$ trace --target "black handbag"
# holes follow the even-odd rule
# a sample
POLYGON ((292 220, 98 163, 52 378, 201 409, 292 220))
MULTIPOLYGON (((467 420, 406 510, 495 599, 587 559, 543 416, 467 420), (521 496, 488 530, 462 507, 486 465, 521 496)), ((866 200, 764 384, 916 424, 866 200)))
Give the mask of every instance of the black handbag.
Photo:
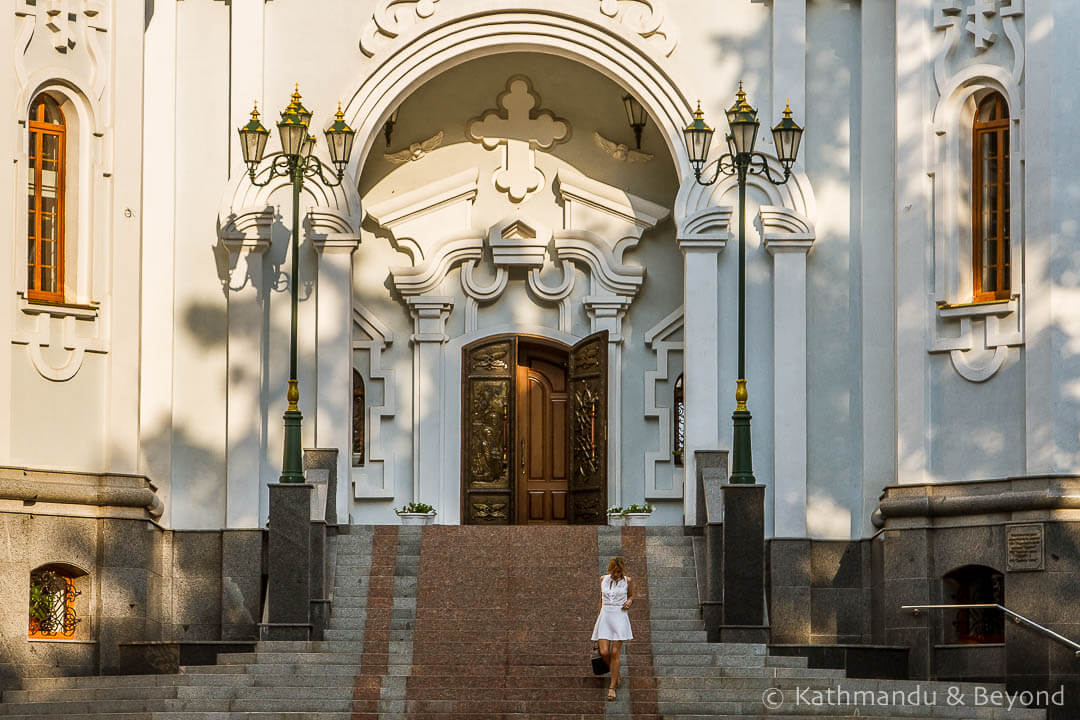
POLYGON ((591 660, 592 664, 592 670, 595 675, 603 675, 609 672, 609 667, 607 663, 604 659, 599 650, 598 643, 594 642, 591 660))

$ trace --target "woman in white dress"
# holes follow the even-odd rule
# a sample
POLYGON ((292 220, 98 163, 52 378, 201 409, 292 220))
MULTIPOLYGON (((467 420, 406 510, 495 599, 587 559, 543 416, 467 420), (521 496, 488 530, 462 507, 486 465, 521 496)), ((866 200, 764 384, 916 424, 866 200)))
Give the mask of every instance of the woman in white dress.
POLYGON ((608 573, 601 578, 601 600, 591 640, 598 642, 600 652, 610 669, 611 682, 607 697, 609 701, 616 699, 616 689, 620 684, 620 655, 622 643, 633 638, 631 627, 627 611, 633 603, 631 579, 625 573, 625 566, 622 557, 611 557, 608 566, 608 573))

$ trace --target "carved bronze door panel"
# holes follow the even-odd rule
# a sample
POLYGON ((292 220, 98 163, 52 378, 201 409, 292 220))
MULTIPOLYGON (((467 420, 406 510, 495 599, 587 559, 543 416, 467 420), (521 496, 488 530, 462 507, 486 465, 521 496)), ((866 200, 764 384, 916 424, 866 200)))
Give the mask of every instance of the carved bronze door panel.
POLYGON ((518 524, 537 523, 555 524, 568 522, 568 506, 567 355, 565 349, 531 345, 523 342, 519 344, 516 378, 515 441, 514 448, 517 452, 515 471, 517 478, 515 498, 516 520, 518 524))
POLYGON ((574 524, 601 524, 606 521, 607 489, 607 366, 608 332, 603 331, 589 336, 573 347, 570 352, 569 373, 569 407, 570 479, 569 483, 570 503, 570 522, 574 524))
POLYGON ((463 492, 462 523, 467 524, 510 524, 513 510, 512 461, 512 407, 514 374, 516 366, 516 338, 503 336, 465 349, 463 360, 463 441, 462 471, 463 492))

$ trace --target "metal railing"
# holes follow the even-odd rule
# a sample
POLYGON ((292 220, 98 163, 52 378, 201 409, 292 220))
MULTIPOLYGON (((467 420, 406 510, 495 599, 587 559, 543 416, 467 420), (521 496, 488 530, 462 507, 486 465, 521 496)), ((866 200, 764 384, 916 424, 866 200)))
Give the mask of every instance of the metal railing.
POLYGON ((1072 649, 1077 657, 1080 657, 1080 643, 1075 642, 1055 632, 1016 612, 996 603, 978 603, 976 604, 941 604, 919 605, 902 605, 900 610, 911 610, 914 615, 918 615, 920 610, 939 609, 995 609, 999 610, 1008 616, 1017 624, 1023 624, 1072 649))

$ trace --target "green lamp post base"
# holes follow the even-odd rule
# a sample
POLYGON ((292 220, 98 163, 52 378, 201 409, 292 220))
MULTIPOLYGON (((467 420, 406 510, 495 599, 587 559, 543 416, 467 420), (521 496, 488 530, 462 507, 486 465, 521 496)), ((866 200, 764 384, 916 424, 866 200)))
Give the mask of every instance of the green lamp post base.
POLYGON ((731 484, 755 484, 756 480, 753 474, 752 465, 751 438, 751 414, 747 408, 747 400, 748 396, 745 379, 738 379, 736 393, 737 407, 732 416, 733 424, 733 462, 730 480, 731 484))
POLYGON ((284 434, 283 471, 279 479, 279 483, 305 483, 303 468, 301 434, 302 414, 298 409, 299 392, 297 379, 290 379, 288 394, 289 408, 283 413, 284 427, 284 434))

